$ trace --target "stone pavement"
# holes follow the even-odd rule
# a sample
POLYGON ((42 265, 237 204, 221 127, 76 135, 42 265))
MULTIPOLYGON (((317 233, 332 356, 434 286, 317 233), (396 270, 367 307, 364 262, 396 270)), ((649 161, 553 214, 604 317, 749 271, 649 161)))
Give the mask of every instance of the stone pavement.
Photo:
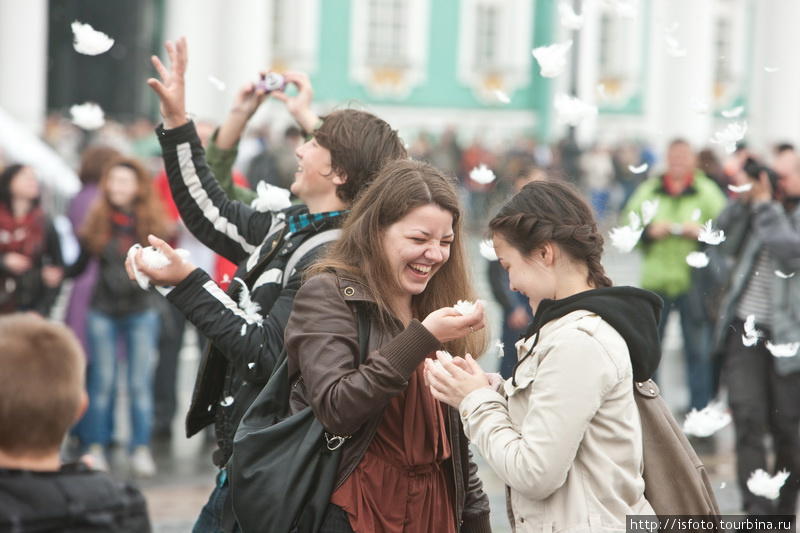
MULTIPOLYGON (((153 479, 141 481, 140 485, 147 498, 156 533, 188 532, 212 489, 215 471, 210 462, 211 447, 207 445, 202 434, 186 440, 182 428, 182 417, 188 406, 199 357, 194 331, 190 329, 182 352, 179 382, 179 412, 174 425, 174 436, 171 443, 154 445, 154 453, 159 469, 158 475, 153 479)), ((739 514, 739 494, 735 479, 732 427, 728 426, 713 437, 713 447, 699 450, 708 469, 722 512, 728 514, 739 514)), ((684 411, 688 401, 677 320, 673 317, 668 326, 661 369, 661 386, 664 397, 676 414, 684 411)), ((475 453, 480 468, 479 472, 491 501, 493 531, 500 533, 511 531, 506 517, 504 485, 475 453)), ((636 253, 622 255, 609 248, 604 260, 608 273, 617 285, 636 285, 640 260, 636 253)), ((476 275, 480 293, 487 302, 487 313, 493 318, 492 331, 499 332, 497 321, 499 307, 492 301, 485 277, 485 261, 477 254, 477 241, 470 241, 470 249, 474 251, 476 275)), ((112 458, 113 473, 122 479, 127 477, 127 458, 118 450, 112 458)), ((498 362, 491 355, 481 359, 486 368, 495 371, 498 362)), ((126 426, 127 414, 121 401, 120 406, 120 430, 126 426)))

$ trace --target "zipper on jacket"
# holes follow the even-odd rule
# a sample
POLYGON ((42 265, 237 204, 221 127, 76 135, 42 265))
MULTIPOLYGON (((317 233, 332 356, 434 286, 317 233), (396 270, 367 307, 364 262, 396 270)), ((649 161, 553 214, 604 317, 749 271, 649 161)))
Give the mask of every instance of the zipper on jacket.
POLYGON ((278 248, 279 243, 283 242, 288 226, 284 226, 280 231, 277 237, 273 242, 273 245, 263 258, 248 272, 243 277, 243 281, 247 281, 253 277, 261 268, 265 263, 272 260, 278 248))

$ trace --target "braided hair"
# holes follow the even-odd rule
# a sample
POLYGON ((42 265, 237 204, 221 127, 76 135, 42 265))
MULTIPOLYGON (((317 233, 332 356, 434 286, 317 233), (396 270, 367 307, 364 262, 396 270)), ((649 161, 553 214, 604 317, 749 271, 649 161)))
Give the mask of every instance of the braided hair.
POLYGON ((608 287, 614 285, 606 275, 601 262, 604 239, 598 231, 592 210, 574 186, 560 181, 536 181, 526 185, 502 207, 489 224, 490 234, 499 234, 525 258, 548 242, 555 243, 574 261, 585 263, 588 268, 588 283, 595 288, 608 287))

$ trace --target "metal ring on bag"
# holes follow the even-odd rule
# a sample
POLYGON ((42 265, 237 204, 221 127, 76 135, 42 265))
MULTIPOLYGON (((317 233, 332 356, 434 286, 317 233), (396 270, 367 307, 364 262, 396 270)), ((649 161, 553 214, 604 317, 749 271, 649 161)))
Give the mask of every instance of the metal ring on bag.
POLYGON ((326 431, 325 436, 327 443, 327 447, 330 451, 334 451, 343 445, 348 438, 350 438, 349 436, 343 437, 344 436, 329 435, 326 431))

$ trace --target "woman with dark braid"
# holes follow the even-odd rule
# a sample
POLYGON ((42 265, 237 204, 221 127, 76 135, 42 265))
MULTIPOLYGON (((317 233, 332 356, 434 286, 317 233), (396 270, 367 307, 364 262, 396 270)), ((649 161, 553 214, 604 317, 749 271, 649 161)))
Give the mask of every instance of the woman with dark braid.
POLYGON ((528 297, 535 317, 524 338, 517 343, 519 359, 511 378, 496 388, 468 353, 465 359, 438 357, 442 367, 426 362, 426 376, 435 398, 458 408, 468 438, 510 489, 509 514, 517 532, 539 531, 623 531, 626 515, 655 515, 644 495, 642 430, 633 392, 634 382, 647 380, 659 364, 660 352, 657 327, 662 301, 651 292, 629 287, 613 287, 600 262, 604 244, 590 208, 573 187, 562 182, 539 181, 528 184, 499 211, 489 224, 499 262, 509 272, 510 288, 528 297))

